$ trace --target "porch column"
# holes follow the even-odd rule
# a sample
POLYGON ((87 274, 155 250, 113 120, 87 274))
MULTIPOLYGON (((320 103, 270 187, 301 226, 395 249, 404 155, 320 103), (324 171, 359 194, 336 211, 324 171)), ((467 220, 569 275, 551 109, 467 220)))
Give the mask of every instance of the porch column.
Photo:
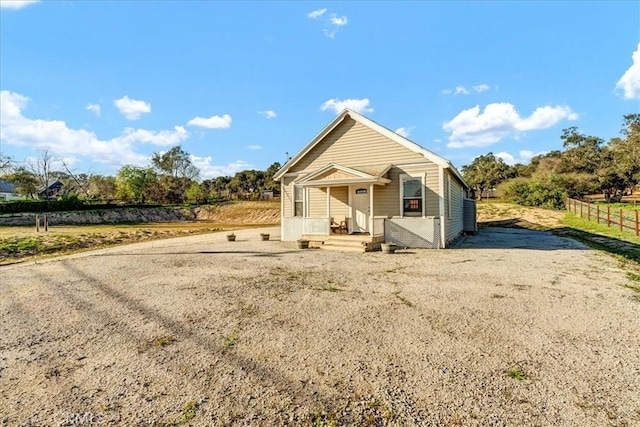
POLYGON ((374 228, 373 230, 374 224, 374 211, 375 213, 374 206, 374 185, 370 183, 369 190, 370 199, 369 208, 370 209, 369 216, 369 226, 370 234, 373 238, 374 232, 374 228))
POLYGON ((327 218, 331 219, 331 216, 330 211, 331 213, 330 204, 331 206, 330 197, 330 188, 332 187, 327 186, 327 199, 326 203, 327 209, 327 218))
POLYGON ((444 168, 441 166, 439 166, 439 203, 440 235, 440 248, 445 248, 446 238, 445 213, 444 198, 444 168))

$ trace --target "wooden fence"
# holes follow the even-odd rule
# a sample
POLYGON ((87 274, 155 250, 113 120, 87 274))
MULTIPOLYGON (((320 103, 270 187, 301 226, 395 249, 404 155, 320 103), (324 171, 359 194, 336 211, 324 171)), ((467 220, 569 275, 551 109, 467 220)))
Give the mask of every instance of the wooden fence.
POLYGON ((636 236, 639 236, 639 212, 636 210, 626 210, 622 208, 613 208, 599 204, 590 203, 572 199, 566 199, 566 209, 583 219, 600 224, 605 224, 609 227, 615 227, 622 231, 635 233, 636 236))

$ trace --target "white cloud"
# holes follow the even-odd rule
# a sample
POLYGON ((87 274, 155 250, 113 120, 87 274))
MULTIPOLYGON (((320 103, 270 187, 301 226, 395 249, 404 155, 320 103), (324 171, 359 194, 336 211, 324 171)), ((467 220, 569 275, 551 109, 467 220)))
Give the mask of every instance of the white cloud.
POLYGON ((337 14, 333 13, 326 17, 327 8, 323 8, 308 13, 307 17, 311 19, 317 19, 322 18, 321 20, 324 24, 323 32, 325 36, 331 38, 335 38, 338 29, 348 24, 348 18, 345 16, 338 16, 337 14))
POLYGON ((632 55, 632 64, 625 72, 616 84, 616 89, 622 90, 622 97, 625 99, 640 99, 640 44, 639 42, 636 50, 632 55))
POLYGON ((259 111, 258 113, 262 115, 266 118, 269 119, 273 119, 277 117, 277 113, 275 111, 271 110, 266 110, 264 111, 259 111))
POLYGON ((34 4, 39 2, 41 0, 0 0, 0 8, 13 9, 20 9, 29 5, 34 4))
POLYGON ((263 147, 260 145, 250 145, 246 147, 248 148, 246 149, 253 150, 261 150, 263 147))
POLYGON ((23 111, 27 106, 29 99, 22 95, 7 91, 0 91, 0 140, 9 145, 31 147, 35 149, 49 149, 52 155, 58 158, 88 158, 94 161, 116 167, 126 164, 144 165, 148 163, 148 156, 136 152, 136 144, 145 143, 163 146, 179 143, 188 137, 188 133, 182 126, 177 126, 172 130, 152 131, 141 129, 125 129, 121 135, 108 140, 100 140, 95 133, 82 129, 70 129, 64 121, 33 119, 24 116, 23 111))
POLYGON ((143 113, 151 113, 151 105, 145 101, 139 100, 130 99, 127 95, 121 98, 114 101, 114 104, 118 109, 127 119, 132 120, 138 120, 143 113))
POLYGON ((231 127, 232 118, 230 115, 226 114, 222 116, 212 116, 208 118, 196 117, 190 120, 186 125, 202 127, 210 129, 223 129, 231 127))
POLYGON ((415 127, 416 126, 412 126, 410 127, 401 127, 395 130, 395 133, 405 138, 409 138, 411 132, 415 127))
POLYGON ((517 137, 520 132, 549 128, 562 120, 576 120, 579 116, 566 106, 546 106, 537 108, 529 117, 521 117, 512 104, 508 103, 492 103, 485 107, 484 112, 480 112, 479 105, 461 112, 450 121, 443 124, 443 130, 450 132, 448 147, 452 148, 475 147, 484 147, 495 143, 509 135, 517 137))
POLYGON ((206 179, 214 178, 218 176, 232 176, 241 171, 249 169, 253 166, 252 165, 242 160, 238 160, 226 165, 216 165, 212 164, 213 160, 212 156, 202 157, 191 155, 192 164, 199 169, 201 178, 206 179))
POLYGON ((371 101, 367 98, 359 99, 348 99, 342 100, 335 98, 334 99, 330 99, 323 103, 320 107, 322 111, 332 110, 338 113, 347 108, 362 114, 366 113, 370 113, 375 110, 369 105, 371 101))
POLYGON ((336 14, 332 14, 330 18, 330 23, 335 26, 338 27, 342 26, 347 25, 348 21, 347 17, 345 16, 338 17, 336 14))
POLYGON ((526 164, 530 162, 533 157, 540 155, 547 154, 549 151, 544 151, 534 152, 530 150, 519 150, 519 157, 515 157, 515 156, 505 151, 500 152, 495 154, 496 157, 500 158, 509 165, 513 165, 518 163, 522 164, 526 164))
POLYGON ((86 107, 86 109, 95 113, 97 117, 101 115, 101 106, 97 104, 88 104, 86 107))
POLYGON ((462 94, 463 95, 468 95, 470 92, 463 86, 457 86, 455 89, 453 94, 456 95, 462 94))
POLYGON ((445 89, 440 92, 446 95, 452 94, 455 95, 467 95, 471 94, 471 90, 477 93, 481 93, 490 89, 489 85, 485 84, 478 84, 480 85, 475 85, 470 89, 466 88, 465 86, 459 85, 454 88, 456 89, 445 89))
POLYGON ((177 145, 189 137, 189 133, 181 126, 175 126, 173 130, 152 131, 141 129, 126 128, 121 136, 114 138, 116 140, 131 144, 138 142, 151 144, 159 146, 177 145))
POLYGON ((326 26, 323 30, 324 35, 330 38, 334 38, 339 28, 348 24, 348 20, 346 16, 339 17, 334 14, 332 14, 326 26))
POLYGON ((320 17, 326 13, 328 9, 324 8, 322 9, 315 10, 313 11, 308 13, 307 16, 308 17, 312 19, 316 19, 320 17))

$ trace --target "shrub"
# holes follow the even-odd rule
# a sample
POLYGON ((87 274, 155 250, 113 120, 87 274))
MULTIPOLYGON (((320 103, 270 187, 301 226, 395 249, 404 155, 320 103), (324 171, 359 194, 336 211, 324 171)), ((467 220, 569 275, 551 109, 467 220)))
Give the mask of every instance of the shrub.
POLYGON ((552 209, 560 210, 564 209, 567 193, 553 179, 549 179, 542 181, 525 178, 516 178, 505 182, 498 187, 498 192, 501 196, 510 201, 525 206, 534 206, 552 209))

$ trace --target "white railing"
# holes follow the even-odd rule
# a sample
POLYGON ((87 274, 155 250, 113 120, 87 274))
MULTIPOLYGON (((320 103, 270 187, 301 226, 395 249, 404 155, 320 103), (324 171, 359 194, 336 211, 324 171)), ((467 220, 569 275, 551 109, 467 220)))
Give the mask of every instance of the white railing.
POLYGON ((374 218, 372 222, 373 227, 371 235, 375 237, 382 236, 384 236, 384 224, 385 218, 374 218))
POLYGON ((329 225, 330 220, 327 218, 302 218, 302 233, 306 235, 310 235, 314 234, 319 235, 329 235, 330 230, 329 225))

